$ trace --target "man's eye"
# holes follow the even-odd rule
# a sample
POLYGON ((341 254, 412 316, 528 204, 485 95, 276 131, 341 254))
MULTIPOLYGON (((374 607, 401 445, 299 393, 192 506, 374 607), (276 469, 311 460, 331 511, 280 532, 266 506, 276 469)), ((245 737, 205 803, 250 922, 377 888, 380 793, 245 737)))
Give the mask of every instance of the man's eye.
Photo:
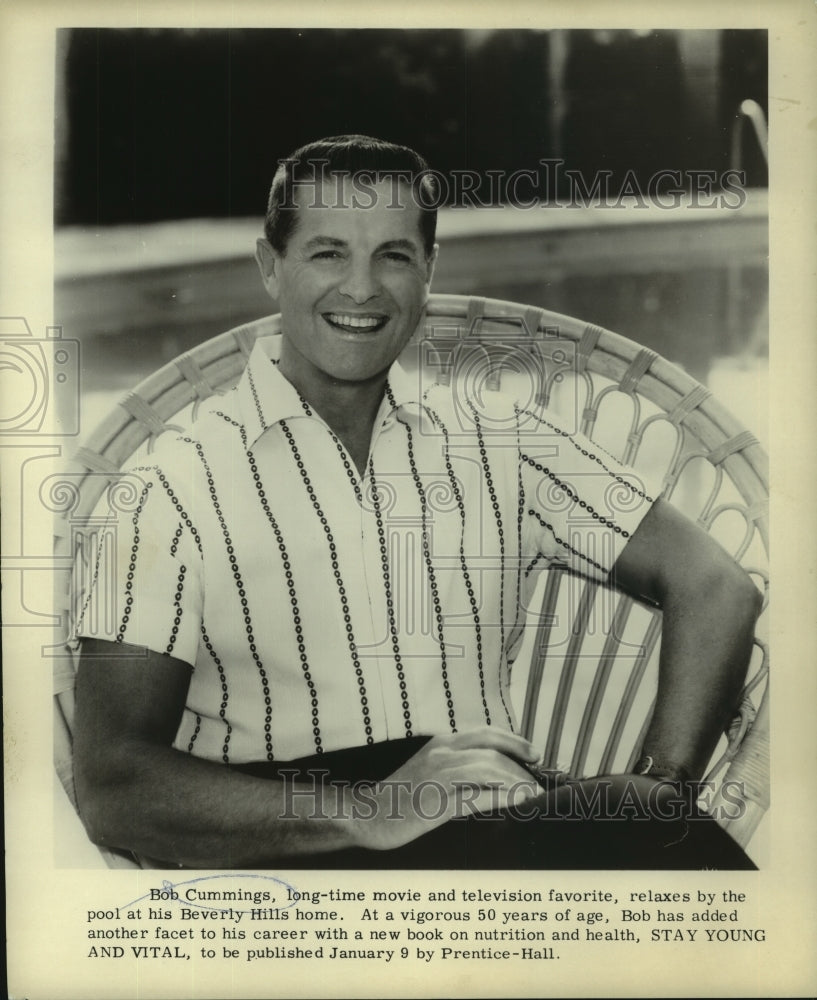
POLYGON ((392 261, 400 263, 411 263, 411 258, 407 254, 395 251, 390 251, 384 255, 386 259, 392 261))
POLYGON ((326 259, 336 259, 340 257, 340 253, 335 250, 324 250, 313 254, 311 259, 315 260, 326 259))

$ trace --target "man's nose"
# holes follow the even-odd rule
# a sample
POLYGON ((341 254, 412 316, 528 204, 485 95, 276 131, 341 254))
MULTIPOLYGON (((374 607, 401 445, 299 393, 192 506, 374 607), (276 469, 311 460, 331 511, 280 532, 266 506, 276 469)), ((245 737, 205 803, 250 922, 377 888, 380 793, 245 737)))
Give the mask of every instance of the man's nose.
POLYGON ((376 271, 371 261, 367 260, 353 260, 348 264, 339 287, 339 291, 359 304, 364 303, 377 295, 380 289, 380 285, 376 271))

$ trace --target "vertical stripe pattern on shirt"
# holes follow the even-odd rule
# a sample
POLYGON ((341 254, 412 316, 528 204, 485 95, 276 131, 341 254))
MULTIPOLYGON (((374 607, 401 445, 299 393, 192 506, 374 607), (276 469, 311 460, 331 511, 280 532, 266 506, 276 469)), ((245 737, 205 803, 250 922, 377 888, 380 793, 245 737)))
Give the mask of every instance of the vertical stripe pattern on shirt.
POLYGON ((220 525, 239 598, 241 603, 246 635, 251 655, 260 677, 265 706, 264 736, 267 759, 274 760, 272 737, 272 704, 268 676, 258 654, 253 624, 244 586, 231 538, 216 491, 213 476, 200 442, 184 439, 193 444, 204 469, 208 484, 208 488, 212 504, 220 525))
POLYGON ((560 537, 556 533, 554 526, 541 516, 539 512, 531 508, 527 513, 539 522, 541 526, 547 529, 558 544, 588 564, 592 566, 603 574, 607 574, 607 569, 590 557, 585 555, 560 537))
POLYGON ((173 537, 170 548, 170 553, 171 557, 175 557, 181 537, 183 533, 183 525, 179 523, 173 537))
POLYGON ((391 585, 391 573, 379 497, 373 463, 370 459, 369 466, 372 505, 374 509, 377 528, 389 629, 391 637, 394 658, 400 692, 406 738, 413 735, 410 708, 406 683, 400 651, 394 608, 394 598, 391 585))
MULTIPOLYGON (((255 457, 249 446, 245 427, 219 411, 218 415, 233 426, 239 431, 260 502, 274 533, 284 569, 302 672, 309 691, 313 740, 317 754, 324 752, 320 727, 318 697, 308 660, 302 623, 302 617, 297 597, 291 563, 283 535, 269 505, 255 457)), ((260 413, 260 402, 258 408, 260 413)))
MULTIPOLYGON (((523 526, 525 514, 525 492, 521 461, 519 457, 521 452, 521 436, 518 404, 514 403, 514 412, 516 420, 516 437, 515 460, 517 476, 517 485, 516 564, 515 610, 513 626, 509 633, 508 646, 509 650, 513 649, 520 637, 523 624, 520 624, 520 618, 524 613, 522 608, 521 591, 523 576, 522 553, 523 526)), ((508 671, 508 679, 510 682, 510 665, 508 671)))
POLYGON ((463 500, 450 459, 450 437, 447 428, 437 413, 430 406, 426 405, 426 410, 443 435, 444 443, 444 462, 449 480, 458 508, 461 526, 459 553, 460 566, 471 606, 475 632, 477 652, 477 664, 480 693, 486 724, 490 725, 492 721, 487 703, 483 659, 483 648, 481 623, 473 586, 465 557, 464 544, 466 521, 465 508, 463 500))
POLYGON ((505 700, 502 672, 504 668, 505 634, 504 607, 505 575, 505 535, 501 511, 493 481, 481 425, 474 403, 469 400, 469 404, 474 422, 484 478, 496 524, 500 553, 499 614, 500 636, 500 654, 497 667, 500 673, 498 684, 500 696, 509 726, 513 728, 512 717, 505 700))
POLYGON ((132 518, 133 528, 133 541, 125 587, 125 604, 119 630, 116 636, 116 641, 122 643, 124 639, 134 602, 133 593, 133 582, 138 554, 140 538, 139 519, 153 483, 147 483, 141 492, 139 502, 132 518))
POLYGON ((358 505, 361 506, 363 501, 361 491, 351 463, 342 443, 335 433, 327 426, 326 428, 332 439, 337 449, 347 476, 352 486, 358 505))
POLYGON ((248 367, 246 371, 247 373, 248 382, 258 418, 262 431, 267 429, 267 425, 256 386, 253 377, 251 369, 248 367))
POLYGON ((412 432, 410 426, 398 417, 397 422, 405 428, 407 439, 407 452, 412 475, 421 505, 421 531, 423 555, 432 599, 437 630, 437 639, 440 651, 441 676, 446 700, 450 728, 455 732, 457 731, 455 712, 447 669, 447 664, 442 611, 438 586, 429 550, 427 516, 427 500, 417 468, 414 453, 412 432))
MULTIPOLYGON (((229 744, 232 731, 232 726, 226 717, 229 694, 225 670, 222 662, 215 650, 203 623, 200 628, 203 642, 217 668, 222 694, 222 698, 219 710, 219 717, 225 722, 226 730, 222 751, 222 760, 225 764, 230 762, 229 753, 229 744)), ((199 730, 198 725, 187 749, 191 751, 199 730)))
MULTIPOLYGON (((568 440, 573 447, 577 451, 585 458, 593 462, 606 472, 611 478, 648 503, 654 503, 653 498, 643 491, 639 489, 611 468, 596 454, 583 447, 569 432, 550 423, 528 409, 518 411, 536 420, 538 424, 551 430, 559 436, 568 440)), ((597 443, 593 442, 594 448, 599 451, 605 451, 597 443)))
POLYGON ((195 717, 195 728, 190 740, 189 740, 187 749, 190 754, 193 751, 194 745, 201 730, 202 716, 196 712, 195 717))
POLYGON ((286 421, 281 420, 279 425, 286 438, 303 483, 314 509, 320 521, 328 543, 331 563, 340 601, 350 654, 357 681, 367 745, 372 744, 374 740, 364 675, 358 654, 346 590, 340 570, 337 550, 334 538, 327 519, 321 507, 292 433, 286 421))
POLYGON ((629 538, 629 533, 619 525, 599 514, 592 505, 583 500, 566 481, 562 480, 549 469, 525 454, 521 454, 522 460, 531 467, 535 469, 552 482, 558 492, 562 492, 570 498, 577 505, 584 510, 596 521, 625 538, 629 538))
MULTIPOLYGON (((261 505, 274 533, 284 569, 301 669, 308 688, 310 700, 312 729, 316 753, 323 753, 319 716, 319 705, 316 687, 312 677, 307 656, 301 616, 290 559, 282 533, 269 505, 255 458, 252 451, 247 448, 246 453, 261 505)), ((246 449, 246 438, 242 429, 242 435, 246 449)))
POLYGON ((202 551, 201 539, 196 528, 171 487, 167 479, 159 467, 139 467, 135 471, 140 468, 144 471, 153 471, 185 525, 191 533, 195 541, 200 555, 202 551))
MULTIPOLYGON (((101 563, 106 543, 105 533, 100 533, 100 538, 96 548, 96 553, 94 571, 91 582, 85 595, 82 607, 78 616, 75 628, 76 635, 80 635, 84 626, 85 616, 97 585, 101 563)), ((79 559, 83 558, 81 547, 79 550, 79 559)))
POLYGON ((166 650, 167 655, 172 654, 179 631, 179 627, 183 612, 181 601, 186 571, 186 566, 182 564, 180 567, 177 583, 177 587, 174 597, 174 620, 171 629, 171 633, 166 650))

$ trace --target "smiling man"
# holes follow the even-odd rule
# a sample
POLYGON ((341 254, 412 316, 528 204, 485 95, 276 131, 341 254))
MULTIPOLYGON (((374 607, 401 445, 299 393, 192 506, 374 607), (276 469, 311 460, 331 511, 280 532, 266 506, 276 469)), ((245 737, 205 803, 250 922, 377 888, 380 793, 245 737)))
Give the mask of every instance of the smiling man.
POLYGON ((298 221, 283 244, 273 222, 268 224, 268 238, 258 241, 257 257, 266 289, 286 317, 278 369, 339 436, 360 474, 365 472, 375 414, 382 400, 387 372, 417 327, 429 291, 437 248, 424 242, 420 224, 421 211, 410 189, 395 176, 368 184, 371 200, 361 205, 359 170, 335 174, 318 185, 293 182, 287 192, 298 221))
POLYGON ((361 135, 311 143, 282 163, 274 179, 257 257, 263 281, 283 316, 281 340, 257 341, 236 391, 205 406, 189 434, 160 442, 149 463, 131 470, 141 483, 138 510, 119 534, 116 625, 110 634, 81 619, 82 656, 77 685, 76 784, 82 815, 93 840, 175 864, 204 867, 746 867, 750 862, 713 821, 665 811, 665 779, 683 783, 699 778, 743 681, 760 597, 747 577, 716 544, 590 443, 543 414, 521 451, 519 406, 498 393, 492 412, 509 433, 486 435, 482 413, 471 403, 468 441, 458 446, 450 430, 462 430, 449 386, 420 384, 399 362, 421 320, 436 260, 434 186, 424 160, 411 150, 361 135), (537 752, 518 732, 509 692, 510 660, 520 633, 524 567, 532 557, 564 565, 653 600, 665 610, 659 693, 638 774, 601 778, 580 786, 586 803, 604 788, 604 813, 592 821, 548 819, 572 788, 545 789, 531 778, 537 752), (585 539, 568 530, 563 505, 550 509, 542 483, 568 490, 593 518, 585 539), (628 491, 629 502, 614 517, 600 515, 611 482, 628 491), (647 805, 633 822, 623 822, 619 803, 634 794, 647 805), (412 572, 398 557, 409 534, 417 541, 412 572))

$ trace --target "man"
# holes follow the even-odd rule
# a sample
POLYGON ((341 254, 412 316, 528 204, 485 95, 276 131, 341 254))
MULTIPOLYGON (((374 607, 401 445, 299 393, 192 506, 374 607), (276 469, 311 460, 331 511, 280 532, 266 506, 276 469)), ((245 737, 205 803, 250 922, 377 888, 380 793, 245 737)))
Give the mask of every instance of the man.
POLYGON ((95 842, 188 866, 465 867, 738 867, 749 863, 714 822, 646 818, 640 823, 541 820, 572 788, 544 789, 530 779, 537 751, 517 733, 509 696, 508 654, 518 635, 523 564, 530 555, 565 564, 660 604, 665 615, 658 700, 637 774, 604 779, 608 808, 635 791, 647 801, 662 778, 684 783, 700 777, 743 681, 760 597, 747 577, 717 545, 583 439, 567 434, 546 414, 526 414, 500 394, 483 412, 466 400, 466 443, 456 443, 452 391, 442 384, 421 388, 396 360, 408 347, 422 315, 436 260, 434 192, 425 162, 413 151, 364 136, 323 140, 298 150, 276 173, 257 257, 264 284, 283 315, 279 358, 259 341, 236 391, 215 401, 187 434, 158 448, 151 463, 132 470, 144 483, 132 526, 121 532, 118 627, 112 642, 81 621, 82 657, 77 683, 76 784, 83 819, 95 842), (596 542, 577 542, 543 498, 542 483, 566 490, 594 518, 596 542), (388 531, 403 518, 419 526, 420 550, 413 575, 398 573, 388 531), (605 489, 617 479, 630 495, 627 512, 603 513, 605 489), (405 602, 430 610, 430 628, 418 628, 405 602), (521 426, 538 430, 522 450, 521 426))

